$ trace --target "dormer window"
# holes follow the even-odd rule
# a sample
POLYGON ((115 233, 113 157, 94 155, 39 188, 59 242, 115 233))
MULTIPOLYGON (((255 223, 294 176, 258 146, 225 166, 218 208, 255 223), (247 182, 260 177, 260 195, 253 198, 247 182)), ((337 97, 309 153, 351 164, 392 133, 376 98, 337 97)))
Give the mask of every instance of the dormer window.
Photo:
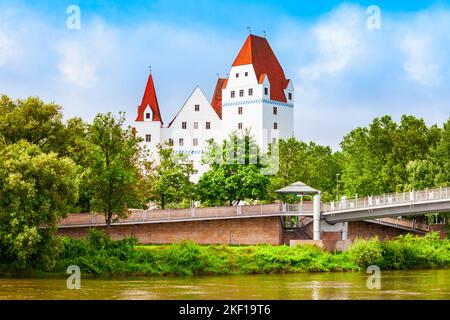
POLYGON ((267 95, 268 95, 268 89, 266 86, 264 89, 264 94, 267 95))
POLYGON ((248 72, 245 72, 245 77, 249 76, 248 75, 248 72))
POLYGON ((200 106, 197 104, 195 106, 195 111, 199 111, 200 106))
POLYGON ((236 73, 236 78, 239 78, 239 73, 236 73))
POLYGON ((288 99, 291 100, 292 100, 292 93, 288 93, 288 99))
POLYGON ((151 113, 147 112, 145 115, 146 119, 150 119, 151 117, 151 113))

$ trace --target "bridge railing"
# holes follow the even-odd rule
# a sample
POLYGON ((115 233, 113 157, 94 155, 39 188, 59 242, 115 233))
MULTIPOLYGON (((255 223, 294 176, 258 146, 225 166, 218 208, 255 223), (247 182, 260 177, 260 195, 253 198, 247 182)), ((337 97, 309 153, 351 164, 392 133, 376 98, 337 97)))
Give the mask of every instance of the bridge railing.
MULTIPOLYGON (((115 218, 112 224, 126 224, 152 222, 170 222, 207 219, 244 217, 281 215, 285 213, 289 215, 288 209, 292 209, 286 204, 269 204, 265 205, 249 205, 221 207, 195 208, 159 210, 143 210, 131 209, 126 219, 115 218)), ((60 220, 59 227, 82 226, 98 226, 105 225, 105 219, 103 214, 90 214, 82 213, 80 214, 70 214, 64 219, 60 220)))
POLYGON ((322 212, 328 212, 343 211, 359 209, 401 205, 409 204, 426 201, 429 202, 450 199, 450 187, 442 187, 440 188, 430 189, 398 193, 390 193, 379 195, 365 197, 361 198, 357 197, 348 199, 344 197, 339 201, 333 201, 322 205, 322 212))

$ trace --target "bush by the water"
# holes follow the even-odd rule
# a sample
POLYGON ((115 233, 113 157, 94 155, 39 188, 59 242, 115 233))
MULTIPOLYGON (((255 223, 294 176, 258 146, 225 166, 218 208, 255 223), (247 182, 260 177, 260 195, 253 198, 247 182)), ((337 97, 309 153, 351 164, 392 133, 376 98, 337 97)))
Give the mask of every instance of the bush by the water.
POLYGON ((355 241, 348 252, 338 252, 330 253, 316 247, 308 245, 292 247, 286 246, 256 245, 250 246, 199 245, 188 241, 177 244, 165 245, 138 245, 135 239, 114 241, 99 231, 91 230, 89 238, 77 240, 62 237, 62 250, 57 263, 55 271, 64 272, 69 265, 78 265, 83 272, 92 274, 143 275, 245 274, 258 273, 281 273, 361 270, 374 263, 384 269, 433 268, 450 266, 450 240, 439 240, 437 233, 429 234, 425 237, 401 236, 393 240, 381 242, 377 239, 355 241))

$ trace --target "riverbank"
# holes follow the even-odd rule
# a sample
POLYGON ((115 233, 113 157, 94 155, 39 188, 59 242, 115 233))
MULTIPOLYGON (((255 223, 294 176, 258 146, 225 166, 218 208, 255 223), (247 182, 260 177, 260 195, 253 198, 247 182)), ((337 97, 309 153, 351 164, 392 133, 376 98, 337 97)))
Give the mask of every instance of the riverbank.
MULTIPOLYGON (((190 242, 167 245, 138 245, 134 239, 115 241, 97 231, 92 231, 88 238, 78 240, 67 238, 61 238, 61 249, 55 264, 50 270, 21 270, 25 274, 65 274, 67 267, 71 265, 78 265, 84 275, 109 276, 124 276, 213 275, 261 274, 341 271, 360 271, 371 265, 377 265, 383 270, 445 268, 450 267, 450 240, 440 240, 437 234, 429 234, 425 237, 401 236, 393 240, 381 242, 376 239, 355 241, 348 252, 336 252, 330 253, 313 246, 306 245, 297 247, 264 245, 246 246, 200 245, 190 242)), ((10 271, 4 264, 0 269, 2 273, 10 271)))

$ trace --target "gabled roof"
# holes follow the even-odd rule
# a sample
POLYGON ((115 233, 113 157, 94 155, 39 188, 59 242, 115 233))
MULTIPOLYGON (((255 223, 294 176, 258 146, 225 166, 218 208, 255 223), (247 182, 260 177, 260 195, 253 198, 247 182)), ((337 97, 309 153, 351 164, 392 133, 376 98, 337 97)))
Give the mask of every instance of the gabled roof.
POLYGON ((218 78, 217 82, 211 102, 211 105, 219 117, 221 120, 222 118, 222 89, 226 87, 228 80, 229 79, 223 78, 218 78))
POLYGON ((152 121, 159 121, 163 124, 159 108, 156 92, 154 85, 152 74, 150 73, 141 103, 138 108, 138 113, 136 121, 144 121, 144 112, 148 105, 151 108, 153 115, 152 121))
POLYGON ((260 82, 264 77, 260 77, 264 73, 266 73, 269 79, 270 85, 270 95, 272 100, 283 102, 287 102, 286 97, 283 90, 287 87, 288 83, 283 70, 279 62, 271 48, 266 38, 261 37, 254 35, 249 35, 246 40, 235 60, 232 66, 238 66, 252 64, 257 78, 260 82))
POLYGON ((182 106, 178 111, 172 120, 169 124, 168 127, 170 127, 177 118, 181 111, 184 109, 188 102, 193 96, 196 92, 197 92, 203 96, 207 104, 209 105, 209 101, 208 100, 199 86, 197 85, 189 96, 186 100, 182 106))

